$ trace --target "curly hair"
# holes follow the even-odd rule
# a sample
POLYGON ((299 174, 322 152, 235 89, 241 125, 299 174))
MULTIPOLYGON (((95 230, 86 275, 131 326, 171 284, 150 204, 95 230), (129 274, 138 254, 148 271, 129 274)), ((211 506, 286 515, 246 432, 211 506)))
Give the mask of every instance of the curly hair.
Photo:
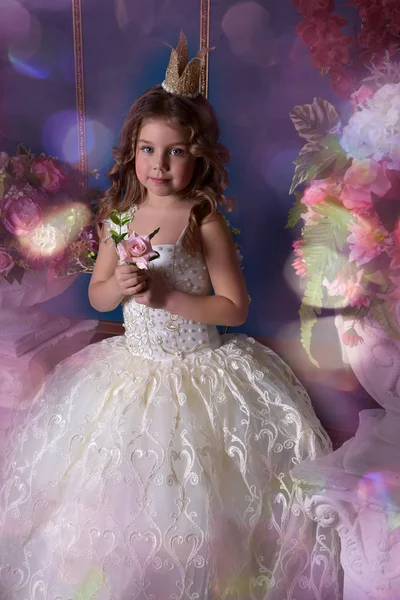
POLYGON ((147 119, 162 118, 184 128, 189 134, 189 150, 196 159, 193 176, 188 186, 179 194, 195 201, 190 213, 189 222, 182 242, 185 249, 192 255, 199 246, 199 227, 203 221, 216 215, 219 207, 231 210, 232 202, 223 195, 228 183, 226 165, 229 159, 229 152, 219 141, 219 126, 215 113, 207 99, 202 95, 192 98, 177 96, 166 92, 161 86, 157 85, 149 89, 135 101, 128 113, 121 131, 119 146, 113 150, 114 163, 108 173, 111 184, 101 201, 97 217, 98 225, 111 214, 112 210, 127 211, 144 200, 145 190, 137 178, 135 167, 135 154, 138 136, 142 125, 147 119))

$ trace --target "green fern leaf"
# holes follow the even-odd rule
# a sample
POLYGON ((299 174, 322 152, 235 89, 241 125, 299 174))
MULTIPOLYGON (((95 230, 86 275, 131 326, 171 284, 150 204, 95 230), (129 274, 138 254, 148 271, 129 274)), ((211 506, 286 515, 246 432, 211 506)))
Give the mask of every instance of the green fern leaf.
POLYGON ((308 305, 302 303, 299 312, 300 319, 301 337, 301 341, 302 345, 306 352, 308 357, 312 364, 318 368, 320 368, 320 365, 312 355, 311 350, 311 344, 312 330, 317 321, 316 311, 308 305))

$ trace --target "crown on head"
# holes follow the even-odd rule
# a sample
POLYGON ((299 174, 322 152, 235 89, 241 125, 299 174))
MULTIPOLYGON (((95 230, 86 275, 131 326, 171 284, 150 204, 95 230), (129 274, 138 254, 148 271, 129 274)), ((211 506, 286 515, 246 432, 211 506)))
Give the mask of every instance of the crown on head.
POLYGON ((165 79, 162 84, 163 89, 169 93, 182 96, 193 98, 199 94, 198 90, 201 71, 205 55, 212 49, 207 48, 201 49, 193 59, 189 63, 188 46, 186 37, 181 30, 178 44, 176 49, 168 44, 165 44, 171 48, 171 54, 168 66, 166 72, 165 79))

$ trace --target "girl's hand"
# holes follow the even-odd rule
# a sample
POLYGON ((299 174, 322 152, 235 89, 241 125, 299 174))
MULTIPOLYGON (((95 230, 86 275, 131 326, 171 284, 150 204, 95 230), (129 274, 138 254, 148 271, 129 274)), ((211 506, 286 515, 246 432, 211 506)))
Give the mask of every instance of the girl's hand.
POLYGON ((157 277, 153 278, 150 276, 147 281, 147 286, 144 290, 135 295, 135 300, 138 304, 142 304, 151 308, 160 309, 165 308, 167 302, 167 298, 170 291, 157 277))
POLYGON ((117 286, 121 294, 128 296, 135 295, 145 289, 148 281, 148 273, 146 269, 139 269, 135 264, 119 264, 115 269, 114 275, 117 286))

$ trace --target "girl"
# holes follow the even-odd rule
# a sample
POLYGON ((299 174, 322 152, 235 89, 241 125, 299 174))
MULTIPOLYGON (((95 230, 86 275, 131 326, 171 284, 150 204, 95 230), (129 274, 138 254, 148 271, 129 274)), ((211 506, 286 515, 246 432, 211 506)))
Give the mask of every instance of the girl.
POLYGON ((219 141, 218 125, 212 108, 204 96, 184 93, 175 80, 148 90, 132 106, 124 124, 114 166, 110 170, 111 186, 106 194, 100 212, 102 242, 89 289, 90 302, 98 311, 108 311, 123 303, 125 335, 96 343, 60 364, 42 388, 5 464, 0 508, 0 599, 5 600, 165 600, 190 599, 337 600, 338 590, 335 540, 308 518, 302 506, 300 491, 288 474, 297 463, 330 451, 329 441, 313 411, 308 396, 289 368, 270 350, 245 336, 218 335, 216 325, 238 326, 246 320, 248 305, 246 288, 230 235, 217 208, 227 184, 225 165, 229 154, 219 141), (152 244, 160 255, 147 271, 130 264, 120 264, 110 233, 115 226, 110 218, 113 208, 134 218, 124 229, 145 235, 160 226, 152 244))

